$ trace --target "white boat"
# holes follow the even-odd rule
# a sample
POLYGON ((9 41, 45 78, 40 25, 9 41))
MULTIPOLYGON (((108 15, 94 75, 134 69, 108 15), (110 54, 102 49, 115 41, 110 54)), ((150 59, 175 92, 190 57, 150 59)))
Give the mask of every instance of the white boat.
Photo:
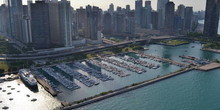
POLYGON ((23 69, 19 70, 19 74, 18 72, 20 78, 23 82, 25 84, 31 88, 33 89, 37 89, 37 81, 31 73, 31 71, 27 69, 23 69))

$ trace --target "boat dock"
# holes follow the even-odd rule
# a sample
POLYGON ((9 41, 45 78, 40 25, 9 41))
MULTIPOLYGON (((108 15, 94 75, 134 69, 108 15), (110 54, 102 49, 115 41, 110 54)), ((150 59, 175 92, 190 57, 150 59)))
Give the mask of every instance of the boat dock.
POLYGON ((143 52, 139 52, 135 51, 135 53, 139 54, 140 57, 147 58, 151 58, 156 59, 162 62, 165 62, 175 65, 182 67, 187 67, 188 65, 183 63, 177 62, 169 59, 163 58, 157 56, 141 53, 143 52))
POLYGON ((97 60, 88 60, 90 61, 86 61, 98 67, 102 67, 101 68, 106 70, 107 71, 112 73, 120 77, 125 77, 131 75, 129 74, 124 71, 112 66, 106 64, 97 60))
POLYGON ((220 63, 211 63, 203 66, 201 66, 197 68, 198 70, 207 71, 215 69, 220 68, 220 63))
POLYGON ((107 57, 103 57, 99 59, 103 60, 102 61, 112 64, 116 66, 118 66, 126 69, 130 71, 135 72, 139 74, 141 74, 145 72, 146 72, 146 70, 137 66, 133 64, 129 64, 124 61, 119 61, 113 58, 107 57))
POLYGON ((52 86, 51 86, 44 80, 40 77, 39 78, 36 74, 35 77, 39 84, 48 92, 53 96, 57 96, 58 92, 53 89, 52 86))

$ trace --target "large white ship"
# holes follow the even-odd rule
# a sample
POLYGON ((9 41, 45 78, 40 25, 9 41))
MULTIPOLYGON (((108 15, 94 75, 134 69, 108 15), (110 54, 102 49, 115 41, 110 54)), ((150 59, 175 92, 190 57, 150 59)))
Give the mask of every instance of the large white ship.
POLYGON ((31 73, 31 71, 27 69, 21 69, 20 71, 19 69, 19 74, 20 78, 23 82, 25 84, 31 88, 32 89, 37 89, 37 81, 31 73))

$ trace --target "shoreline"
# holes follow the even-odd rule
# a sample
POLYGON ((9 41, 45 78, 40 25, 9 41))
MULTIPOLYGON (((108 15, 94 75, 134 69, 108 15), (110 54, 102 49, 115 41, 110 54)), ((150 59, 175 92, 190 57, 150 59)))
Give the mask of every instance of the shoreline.
POLYGON ((101 94, 86 98, 82 100, 76 101, 72 103, 64 104, 66 102, 62 102, 63 107, 59 108, 62 110, 65 110, 74 109, 88 105, 105 99, 121 94, 127 92, 140 88, 144 87, 151 84, 164 80, 178 75, 182 74, 195 69, 195 67, 190 67, 192 68, 187 68, 180 70, 177 71, 166 75, 151 79, 152 80, 147 80, 142 82, 133 84, 129 86, 123 87, 123 88, 112 91, 107 92, 103 93, 101 93, 101 94))
POLYGON ((218 49, 205 48, 200 49, 203 51, 207 51, 216 53, 220 53, 220 50, 218 49))
POLYGON ((154 43, 154 44, 167 46, 179 46, 189 44, 191 43, 184 43, 175 45, 171 45, 163 43, 154 43))

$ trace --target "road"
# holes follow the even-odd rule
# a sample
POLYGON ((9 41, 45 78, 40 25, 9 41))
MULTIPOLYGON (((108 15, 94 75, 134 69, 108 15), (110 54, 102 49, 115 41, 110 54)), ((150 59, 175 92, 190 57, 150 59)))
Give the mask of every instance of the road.
MULTIPOLYGON (((89 47, 78 49, 69 49, 56 51, 52 51, 43 53, 39 53, 25 54, 21 54, 5 55, 0 55, 0 60, 5 61, 22 60, 30 60, 43 59, 47 58, 58 57, 74 54, 84 52, 88 52, 100 50, 109 48, 114 47, 115 47, 131 44, 135 42, 143 42, 149 40, 149 38, 145 38, 146 39, 139 39, 130 41, 126 41, 114 44, 109 44, 102 46, 97 46, 89 47)), ((150 37, 150 39, 154 40, 165 39, 177 38, 178 37, 170 36, 163 36, 159 37, 150 37)))

